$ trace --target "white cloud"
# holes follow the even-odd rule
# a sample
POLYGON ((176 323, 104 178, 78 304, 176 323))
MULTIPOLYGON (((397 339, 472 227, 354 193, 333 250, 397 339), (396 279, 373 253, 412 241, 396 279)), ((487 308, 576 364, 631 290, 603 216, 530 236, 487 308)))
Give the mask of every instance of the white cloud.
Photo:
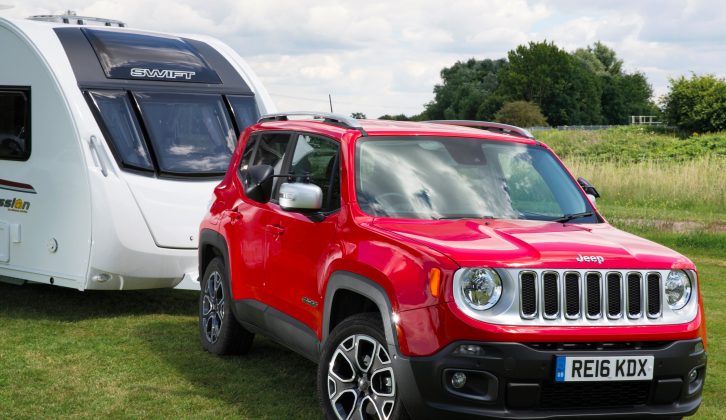
POLYGON ((13 9, 0 11, 1 16, 23 17, 33 14, 59 13, 68 8, 81 14, 120 19, 134 27, 161 31, 208 34, 224 40, 245 57, 266 85, 280 109, 328 109, 328 93, 332 94, 335 110, 343 113, 362 112, 373 118, 385 113, 418 113, 432 97, 432 90, 442 68, 470 58, 500 58, 519 44, 547 39, 570 51, 601 40, 614 49, 625 62, 626 69, 644 71, 658 95, 666 92, 668 78, 691 72, 724 75, 726 56, 726 9, 716 0, 611 0, 607 2, 590 2, 575 0, 402 0, 395 1, 308 0, 123 0, 0 0, 0 3, 15 4, 13 9))

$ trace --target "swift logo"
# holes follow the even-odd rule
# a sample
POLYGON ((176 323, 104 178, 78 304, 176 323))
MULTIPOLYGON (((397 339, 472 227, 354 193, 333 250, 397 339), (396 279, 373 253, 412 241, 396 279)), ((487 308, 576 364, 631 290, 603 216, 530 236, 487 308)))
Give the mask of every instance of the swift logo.
POLYGON ((192 71, 172 70, 164 69, 131 68, 131 76, 141 78, 152 78, 173 79, 177 79, 182 78, 188 80, 190 80, 196 73, 192 71))
POLYGON ((577 262, 591 262, 601 264, 604 262, 604 258, 601 256, 585 256, 578 254, 577 258, 576 259, 577 262))

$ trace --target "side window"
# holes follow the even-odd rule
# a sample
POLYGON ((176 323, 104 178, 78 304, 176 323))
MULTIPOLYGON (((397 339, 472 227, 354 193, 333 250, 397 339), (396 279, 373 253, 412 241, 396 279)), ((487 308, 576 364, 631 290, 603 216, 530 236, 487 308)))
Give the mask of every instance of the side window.
POLYGON ((340 207, 339 152, 339 147, 338 143, 330 139, 299 134, 296 141, 289 172, 299 181, 307 180, 311 183, 319 186, 323 193, 323 209, 327 211, 335 210, 340 207))
MULTIPOLYGON (((252 165, 268 165, 273 167, 275 175, 280 175, 285 159, 285 155, 292 136, 288 133, 267 133, 259 135, 259 140, 256 141, 257 145, 252 160, 252 165)), ((275 178, 273 184, 273 201, 279 184, 282 178, 275 178)))
POLYGON ((111 143, 114 150, 125 165, 133 168, 153 171, 154 167, 140 128, 126 92, 122 91, 92 91, 88 93, 93 101, 110 138, 106 139, 111 143))
POLYGON ((238 169, 240 174, 244 174, 248 168, 251 162, 252 158, 254 152, 259 139, 259 135, 254 135, 249 138, 247 142, 241 159, 240 164, 238 169))
POLYGON ((256 123, 260 116, 255 102, 255 98, 251 96, 238 96, 228 95, 227 98, 232 108, 240 133, 247 127, 256 123))
POLYGON ((9 89, 5 88, 0 88, 0 159, 13 160, 27 160, 30 156, 31 147, 30 132, 30 88, 9 89))

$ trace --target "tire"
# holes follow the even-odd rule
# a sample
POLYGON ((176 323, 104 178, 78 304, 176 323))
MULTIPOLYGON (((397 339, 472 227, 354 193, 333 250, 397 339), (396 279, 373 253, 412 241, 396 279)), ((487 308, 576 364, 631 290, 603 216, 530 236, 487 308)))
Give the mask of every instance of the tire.
POLYGON ((199 301, 199 325, 200 337, 204 350, 217 355, 244 354, 249 352, 254 338, 253 334, 242 327, 235 318, 231 310, 232 302, 226 266, 220 257, 216 257, 206 267, 201 284, 201 291, 199 301))
POLYGON ((380 316, 372 313, 364 313, 351 316, 343 321, 332 331, 323 348, 318 369, 318 379, 317 384, 319 401, 326 418, 335 420, 358 419, 404 420, 408 418, 396 388, 396 382, 391 362, 396 354, 390 354, 387 346, 380 316))

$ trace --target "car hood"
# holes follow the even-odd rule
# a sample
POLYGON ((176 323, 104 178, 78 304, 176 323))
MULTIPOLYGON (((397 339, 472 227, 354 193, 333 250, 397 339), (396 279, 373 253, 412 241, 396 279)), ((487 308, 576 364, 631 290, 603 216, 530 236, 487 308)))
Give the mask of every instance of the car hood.
POLYGON ((592 269, 655 269, 689 268, 693 265, 687 258, 663 246, 617 229, 606 223, 592 224, 565 224, 554 222, 523 220, 464 220, 438 221, 375 219, 373 226, 405 237, 427 246, 449 257, 462 266, 475 266, 592 269))

